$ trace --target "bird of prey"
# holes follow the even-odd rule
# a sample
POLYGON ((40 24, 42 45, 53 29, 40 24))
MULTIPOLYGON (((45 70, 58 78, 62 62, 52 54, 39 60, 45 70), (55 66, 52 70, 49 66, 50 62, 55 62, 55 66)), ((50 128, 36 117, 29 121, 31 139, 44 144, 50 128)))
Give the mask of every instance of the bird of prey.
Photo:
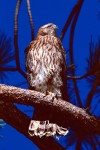
MULTIPOLYGON (((49 23, 39 28, 37 35, 35 40, 32 41, 26 49, 26 67, 27 77, 28 81, 29 89, 38 91, 43 93, 46 94, 48 93, 52 95, 56 95, 58 97, 63 98, 61 99, 66 100, 66 57, 64 49, 60 40, 57 36, 57 32, 56 31, 58 27, 54 24, 53 23, 49 23)), ((38 121, 32 120, 30 124, 29 128, 31 135, 37 135, 41 137, 41 136, 45 135, 49 136, 50 135, 56 134, 57 130, 60 134, 64 133, 63 134, 67 133, 67 129, 60 127, 54 123, 48 123, 50 122, 44 119, 46 119, 50 118, 50 112, 47 111, 47 114, 45 109, 42 105, 42 113, 40 113, 37 107, 35 111, 38 117, 38 121), (54 129, 54 133, 53 131, 54 129)))

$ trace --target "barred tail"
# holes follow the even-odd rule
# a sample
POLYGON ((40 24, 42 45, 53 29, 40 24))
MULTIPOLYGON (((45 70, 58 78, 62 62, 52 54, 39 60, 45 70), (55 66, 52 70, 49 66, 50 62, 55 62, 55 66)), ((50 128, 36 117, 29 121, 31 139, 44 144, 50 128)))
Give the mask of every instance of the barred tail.
POLYGON ((29 127, 28 132, 30 136, 39 136, 40 138, 44 136, 48 137, 51 136, 59 136, 57 137, 62 136, 63 136, 67 135, 69 131, 68 130, 67 128, 59 127, 57 124, 49 123, 49 120, 43 121, 41 121, 31 120, 29 127))

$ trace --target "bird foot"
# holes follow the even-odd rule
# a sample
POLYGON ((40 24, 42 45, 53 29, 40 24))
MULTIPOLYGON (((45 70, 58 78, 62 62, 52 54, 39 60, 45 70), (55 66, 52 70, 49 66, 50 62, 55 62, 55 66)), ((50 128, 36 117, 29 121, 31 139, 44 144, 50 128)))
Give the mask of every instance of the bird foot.
POLYGON ((46 95, 50 95, 52 98, 57 96, 58 95, 47 90, 46 93, 46 95))
POLYGON ((51 97, 49 98, 52 100, 54 100, 55 98, 59 99, 58 98, 57 94, 53 93, 49 91, 46 91, 46 95, 51 97))

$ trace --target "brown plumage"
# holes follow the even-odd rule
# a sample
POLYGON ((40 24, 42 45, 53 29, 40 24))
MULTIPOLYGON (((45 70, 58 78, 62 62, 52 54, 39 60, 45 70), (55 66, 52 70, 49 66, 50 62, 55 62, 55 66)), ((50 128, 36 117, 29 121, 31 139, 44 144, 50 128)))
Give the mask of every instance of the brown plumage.
POLYGON ((32 89, 45 93, 48 91, 57 94, 57 96, 59 96, 63 99, 65 99, 66 91, 65 93, 66 79, 66 65, 65 54, 64 49, 60 40, 56 36, 56 32, 57 26, 53 24, 50 23, 50 24, 45 25, 39 29, 36 39, 37 40, 32 41, 26 50, 26 60, 27 76, 28 80, 29 88, 32 89))
MULTIPOLYGON (((26 50, 26 62, 27 76, 29 87, 29 89, 34 90, 45 93, 46 95, 47 91, 55 94, 63 99, 66 99, 66 61, 65 52, 61 42, 59 38, 57 38, 56 32, 57 26, 51 23, 50 23, 41 27, 38 32, 36 39, 30 43, 26 50)), ((44 120, 44 119, 46 116, 46 114, 44 118, 44 112, 42 112, 41 117, 39 117, 40 120, 44 120)), ((37 109, 36 111, 38 111, 37 109)))

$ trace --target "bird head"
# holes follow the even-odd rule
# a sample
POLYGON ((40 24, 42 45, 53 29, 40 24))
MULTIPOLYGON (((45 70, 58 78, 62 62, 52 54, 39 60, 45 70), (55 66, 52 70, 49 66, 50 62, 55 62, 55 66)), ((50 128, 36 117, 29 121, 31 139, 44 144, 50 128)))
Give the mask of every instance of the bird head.
POLYGON ((43 25, 43 26, 39 28, 38 35, 45 36, 45 35, 49 35, 56 36, 56 31, 58 28, 55 24, 51 23, 47 23, 49 24, 43 25))

